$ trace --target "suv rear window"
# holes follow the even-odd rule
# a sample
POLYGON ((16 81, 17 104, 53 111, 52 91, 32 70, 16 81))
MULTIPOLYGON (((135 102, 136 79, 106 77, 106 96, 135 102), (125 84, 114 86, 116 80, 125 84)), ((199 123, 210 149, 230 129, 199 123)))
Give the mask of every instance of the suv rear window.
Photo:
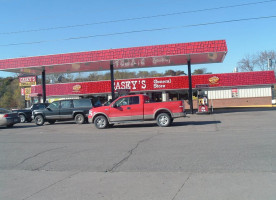
POLYGON ((92 109, 92 106, 93 108, 92 103, 90 99, 76 99, 78 100, 73 100, 73 102, 74 108, 87 107, 91 107, 92 109))

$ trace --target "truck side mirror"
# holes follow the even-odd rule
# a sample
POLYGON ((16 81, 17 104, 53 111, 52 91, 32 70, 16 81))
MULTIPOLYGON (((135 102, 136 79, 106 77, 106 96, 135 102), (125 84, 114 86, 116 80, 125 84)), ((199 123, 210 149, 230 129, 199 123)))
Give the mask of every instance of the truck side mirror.
POLYGON ((117 108, 117 105, 116 104, 112 104, 111 108, 112 107, 113 108, 117 108))

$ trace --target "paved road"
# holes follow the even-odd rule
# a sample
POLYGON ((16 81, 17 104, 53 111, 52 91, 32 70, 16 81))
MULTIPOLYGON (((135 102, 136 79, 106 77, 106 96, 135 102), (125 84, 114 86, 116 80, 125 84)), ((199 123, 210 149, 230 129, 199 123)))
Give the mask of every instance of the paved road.
POLYGON ((157 127, 154 122, 120 125, 110 129, 100 130, 89 124, 77 125, 72 122, 66 122, 38 127, 32 123, 18 124, 12 129, 0 128, 0 200, 27 200, 60 199, 69 200, 82 199, 86 200, 97 199, 154 199, 161 200, 204 199, 251 199, 276 199, 276 110, 257 110, 246 111, 241 112, 231 112, 208 115, 190 115, 186 118, 177 119, 172 127, 166 128, 157 127))

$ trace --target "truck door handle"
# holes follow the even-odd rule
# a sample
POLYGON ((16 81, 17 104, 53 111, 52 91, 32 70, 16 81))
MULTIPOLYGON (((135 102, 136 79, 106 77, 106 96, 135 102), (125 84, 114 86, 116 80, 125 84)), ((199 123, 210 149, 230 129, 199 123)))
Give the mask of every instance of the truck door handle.
POLYGON ((132 107, 127 107, 127 110, 130 110, 131 108, 132 107))

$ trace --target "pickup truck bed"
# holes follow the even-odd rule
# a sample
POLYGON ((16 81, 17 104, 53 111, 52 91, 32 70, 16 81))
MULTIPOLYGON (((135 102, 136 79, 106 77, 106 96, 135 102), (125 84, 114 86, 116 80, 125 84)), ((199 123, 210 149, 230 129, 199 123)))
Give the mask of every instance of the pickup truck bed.
POLYGON ((33 104, 30 108, 27 108, 19 110, 15 109, 17 110, 12 110, 12 112, 17 113, 18 113, 18 114, 20 118, 20 122, 22 123, 27 122, 31 122, 32 120, 32 113, 34 110, 38 110, 46 108, 49 104, 47 103, 37 103, 33 104))

